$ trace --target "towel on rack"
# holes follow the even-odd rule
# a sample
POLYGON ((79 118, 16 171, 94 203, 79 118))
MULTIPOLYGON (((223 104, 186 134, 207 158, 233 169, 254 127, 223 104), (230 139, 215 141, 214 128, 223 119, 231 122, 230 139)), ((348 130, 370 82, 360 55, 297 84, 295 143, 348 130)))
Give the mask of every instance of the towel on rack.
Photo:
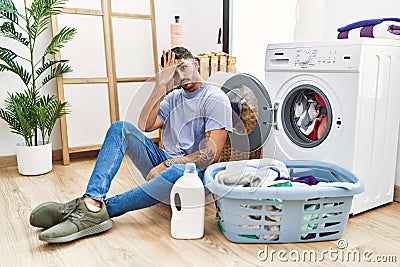
POLYGON ((338 28, 339 32, 337 38, 340 39, 355 39, 363 37, 376 38, 393 39, 400 40, 400 22, 392 21, 383 21, 378 24, 367 25, 360 27, 354 28, 344 31, 339 31, 339 29, 342 29, 346 27, 338 28))

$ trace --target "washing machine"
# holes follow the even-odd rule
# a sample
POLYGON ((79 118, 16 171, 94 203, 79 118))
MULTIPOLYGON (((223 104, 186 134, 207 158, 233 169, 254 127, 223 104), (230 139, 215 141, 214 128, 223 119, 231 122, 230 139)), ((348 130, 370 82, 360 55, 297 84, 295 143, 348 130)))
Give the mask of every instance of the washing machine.
POLYGON ((261 82, 251 75, 241 73, 234 75, 225 81, 223 88, 233 103, 234 110, 240 110, 245 105, 250 106, 257 119, 255 127, 246 133, 239 124, 229 136, 229 141, 233 147, 243 151, 252 151, 262 146, 262 156, 282 160, 308 159, 329 162, 345 168, 356 174, 364 182, 365 192, 354 197, 351 213, 356 214, 384 204, 393 201, 400 114, 400 42, 393 40, 367 38, 319 42, 276 44, 267 45, 265 61, 265 81, 261 82))

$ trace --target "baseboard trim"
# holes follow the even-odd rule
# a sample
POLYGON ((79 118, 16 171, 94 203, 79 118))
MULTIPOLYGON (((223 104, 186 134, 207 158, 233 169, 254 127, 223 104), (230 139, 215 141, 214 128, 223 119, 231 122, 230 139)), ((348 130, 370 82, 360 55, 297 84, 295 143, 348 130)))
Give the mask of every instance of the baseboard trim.
MULTIPOLYGON (((17 166, 17 160, 15 155, 11 155, 13 156, 1 156, 0 159, 0 168, 17 166)), ((97 157, 99 150, 93 150, 91 151, 79 152, 71 154, 71 159, 81 158, 88 157, 97 157)), ((53 150, 52 153, 52 158, 53 162, 58 162, 63 160, 62 155, 62 150, 53 150)))
POLYGON ((0 168, 15 166, 17 165, 17 163, 16 156, 3 156, 1 157, 0 158, 0 168))
POLYGON ((394 188, 394 201, 399 202, 400 202, 400 186, 395 185, 394 188))

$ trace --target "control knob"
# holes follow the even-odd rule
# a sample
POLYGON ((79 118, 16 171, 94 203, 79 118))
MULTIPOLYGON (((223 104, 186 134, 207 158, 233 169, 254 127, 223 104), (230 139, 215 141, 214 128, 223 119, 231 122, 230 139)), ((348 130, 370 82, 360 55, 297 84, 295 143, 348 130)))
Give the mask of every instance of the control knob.
POLYGON ((311 58, 311 56, 310 55, 306 53, 301 53, 303 54, 300 54, 298 58, 298 62, 301 64, 308 64, 310 62, 311 58))

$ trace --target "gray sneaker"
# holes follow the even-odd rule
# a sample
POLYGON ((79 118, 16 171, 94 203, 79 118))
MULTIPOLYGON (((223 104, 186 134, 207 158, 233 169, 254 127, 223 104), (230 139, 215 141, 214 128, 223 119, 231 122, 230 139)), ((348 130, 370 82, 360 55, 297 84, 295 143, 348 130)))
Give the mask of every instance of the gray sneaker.
POLYGON ((101 210, 97 212, 93 212, 88 209, 84 201, 79 198, 77 207, 65 220, 58 224, 46 230, 39 234, 39 239, 51 243, 62 243, 71 241, 87 236, 95 234, 100 233, 109 229, 113 226, 113 221, 109 217, 105 206, 103 203, 101 210))
POLYGON ((66 203, 48 202, 43 203, 39 205, 31 212, 30 219, 30 223, 32 226, 39 227, 46 229, 55 225, 63 221, 75 210, 78 205, 78 198, 66 203))

